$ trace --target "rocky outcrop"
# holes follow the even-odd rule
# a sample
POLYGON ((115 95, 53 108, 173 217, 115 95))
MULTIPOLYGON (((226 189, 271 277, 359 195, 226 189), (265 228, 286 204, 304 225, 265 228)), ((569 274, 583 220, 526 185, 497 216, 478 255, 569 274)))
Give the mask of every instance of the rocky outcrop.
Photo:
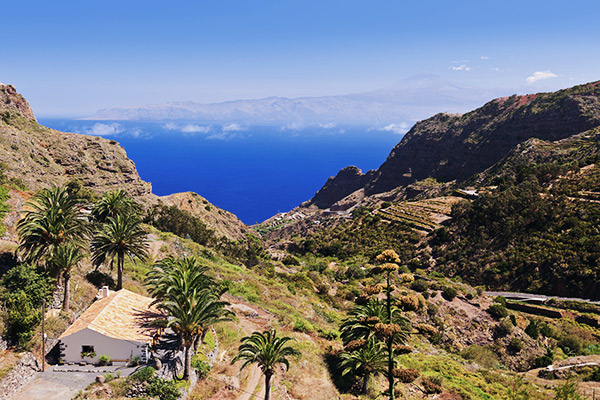
POLYGON ((232 213, 221 209, 213 205, 200 195, 192 192, 182 192, 158 198, 165 204, 169 206, 175 206, 180 209, 189 212, 193 215, 200 218, 211 229, 219 236, 226 237, 231 240, 244 240, 249 232, 249 228, 232 213))
POLYGON ((358 189, 363 188, 366 196, 390 191, 430 177, 440 182, 463 181, 476 174, 480 173, 503 159, 516 146, 532 138, 548 141, 557 141, 600 126, 600 81, 551 93, 498 98, 473 111, 462 115, 438 114, 426 120, 417 123, 393 149, 387 159, 378 170, 363 175, 354 167, 345 168, 334 178, 330 178, 312 200, 312 204, 325 208, 358 189))
POLYGON ((556 92, 496 99, 478 109, 463 115, 440 114, 416 124, 393 150, 386 161, 367 184, 365 189, 368 194, 381 193, 431 176, 441 182, 456 180, 460 181, 484 170, 502 159, 517 145, 531 138, 554 141, 600 126, 600 81, 556 92))
POLYGON ((355 166, 349 166, 339 171, 335 177, 330 177, 325 184, 315 195, 310 201, 313 204, 321 208, 327 208, 364 186, 369 180, 372 177, 373 171, 366 172, 368 174, 363 174, 361 170, 355 166))
POLYGON ((33 111, 28 103, 22 95, 18 94, 15 87, 11 85, 5 85, 0 83, 0 110, 4 118, 11 114, 17 114, 22 116, 29 120, 36 121, 33 111))
POLYGON ((10 232, 15 223, 24 200, 40 189, 74 180, 81 182, 82 186, 98 194, 113 190, 122 189, 142 203, 150 205, 162 201, 168 205, 173 205, 203 219, 218 236, 223 236, 231 240, 241 240, 249 230, 235 215, 214 206, 197 194, 189 192, 160 197, 152 194, 151 184, 142 180, 138 174, 135 164, 128 157, 124 149, 118 142, 99 137, 57 131, 38 124, 28 103, 16 90, 13 85, 0 85, 0 169, 12 182, 12 187, 18 187, 23 190, 11 190, 12 211, 7 217, 11 221, 6 221, 10 232))
POLYGON ((134 164, 127 156, 126 152, 117 142, 98 137, 56 131, 38 124, 28 103, 11 85, 1 85, 0 90, 0 159, 4 165, 5 174, 21 183, 26 189, 33 192, 55 184, 63 184, 70 180, 79 180, 85 186, 100 194, 110 190, 123 189, 135 197, 151 194, 151 185, 141 180, 134 164))

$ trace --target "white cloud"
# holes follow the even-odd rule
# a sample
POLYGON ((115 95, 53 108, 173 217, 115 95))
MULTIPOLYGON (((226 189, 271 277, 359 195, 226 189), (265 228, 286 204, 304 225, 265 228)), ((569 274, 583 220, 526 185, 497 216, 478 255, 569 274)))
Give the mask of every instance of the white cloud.
POLYGON ((163 125, 162 128, 166 130, 177 130, 179 129, 177 125, 173 123, 167 123, 163 125))
POLYGON ((292 122, 280 127, 280 130, 284 132, 287 131, 296 131, 304 129, 308 126, 303 123, 297 122, 292 122))
POLYGON ((331 129, 336 127, 337 125, 334 123, 320 123, 317 125, 321 128, 326 129, 331 129))
POLYGON ((186 133, 207 133, 211 131, 211 127, 209 126, 205 126, 189 124, 182 127, 180 128, 181 132, 186 133))
POLYGON ((483 60, 489 60, 492 58, 488 56, 481 56, 480 59, 483 60))
POLYGON ((559 76, 555 74, 548 70, 544 71, 537 71, 533 73, 534 74, 526 78, 527 83, 531 84, 536 82, 537 81, 552 78, 558 77, 559 76))
POLYGON ((212 130, 211 126, 195 125, 194 124, 180 125, 173 123, 167 123, 162 126, 163 129, 173 131, 177 131, 188 134, 199 133, 208 133, 212 130))
POLYGON ((244 128, 238 124, 234 123, 233 123, 222 126, 222 131, 225 132, 233 132, 240 131, 244 130, 244 128))
POLYGON ((466 64, 462 64, 458 66, 452 66, 448 68, 455 71, 470 71, 472 68, 466 65, 466 64))
POLYGON ((390 124, 386 126, 381 128, 377 128, 376 130, 390 132, 392 132, 396 134, 403 134, 407 132, 409 128, 409 124, 405 122, 401 122, 403 123, 395 124, 390 124))
POLYGON ((92 127, 83 129, 83 133, 90 135, 99 136, 116 135, 123 132, 123 129, 121 125, 117 123, 109 124, 99 123, 95 123, 92 127))
POLYGON ((503 71, 499 68, 497 67, 496 67, 489 68, 493 71, 503 71))

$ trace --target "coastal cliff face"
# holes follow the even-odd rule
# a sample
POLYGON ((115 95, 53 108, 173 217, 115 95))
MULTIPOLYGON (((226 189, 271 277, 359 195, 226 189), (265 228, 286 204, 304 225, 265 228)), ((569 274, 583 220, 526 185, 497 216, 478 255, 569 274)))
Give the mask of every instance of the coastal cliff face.
POLYGON ((320 208, 327 208, 339 200, 349 195, 364 186, 372 175, 374 171, 370 171, 366 174, 363 174, 361 170, 354 166, 349 166, 339 171, 335 177, 330 177, 326 183, 315 195, 311 201, 312 203, 320 208))
POLYGON ((117 142, 97 137, 57 131, 38 124, 28 103, 15 89, 12 85, 0 85, 0 159, 5 165, 8 178, 19 179, 28 190, 34 191, 56 184, 63 184, 70 180, 79 180, 87 187, 100 194, 110 190, 121 189, 136 197, 145 196, 151 194, 151 185, 140 178, 134 164, 127 156, 126 152, 117 142))
POLYGON ((551 93, 508 97, 496 99, 473 111, 462 115, 438 114, 426 120, 417 123, 394 148, 379 169, 368 176, 357 173, 353 185, 345 174, 329 180, 310 202, 322 208, 328 207, 342 198, 345 192, 337 190, 340 186, 365 189, 367 195, 386 192, 415 182, 430 177, 440 182, 461 181, 483 171, 501 160, 517 145, 531 138, 552 141, 560 140, 600 125, 600 81, 551 93))
MULTIPOLYGON (((26 196, 41 189, 75 180, 81 182, 82 186, 100 195, 108 191, 120 189, 124 190, 141 203, 151 205, 162 201, 167 205, 173 205, 203 219, 218 235, 233 240, 242 240, 249 229, 232 213, 220 209, 194 193, 184 193, 161 197, 154 195, 150 183, 143 181, 139 176, 134 162, 128 158, 126 152, 118 142, 99 137, 57 131, 38 124, 31 108, 26 100, 19 94, 13 86, 0 84, 0 158, 1 168, 6 177, 22 190, 10 192, 15 196, 26 196)), ((20 207, 13 207, 9 228, 15 223, 20 207)), ((15 204, 22 205, 23 199, 14 199, 15 204)))

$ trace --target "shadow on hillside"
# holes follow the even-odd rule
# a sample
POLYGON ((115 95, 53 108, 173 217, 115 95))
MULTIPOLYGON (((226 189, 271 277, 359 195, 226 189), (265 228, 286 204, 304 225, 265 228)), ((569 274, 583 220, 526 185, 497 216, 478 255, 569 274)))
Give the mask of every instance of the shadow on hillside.
POLYGON ((115 290, 116 286, 114 280, 111 276, 98 270, 94 270, 86 274, 85 278, 92 284, 98 288, 100 288, 104 286, 108 286, 110 290, 115 290))
POLYGON ((346 393, 355 391, 358 380, 354 375, 350 374, 342 377, 342 371, 339 367, 340 358, 338 353, 333 351, 325 352, 324 359, 325 363, 332 381, 339 392, 346 393))

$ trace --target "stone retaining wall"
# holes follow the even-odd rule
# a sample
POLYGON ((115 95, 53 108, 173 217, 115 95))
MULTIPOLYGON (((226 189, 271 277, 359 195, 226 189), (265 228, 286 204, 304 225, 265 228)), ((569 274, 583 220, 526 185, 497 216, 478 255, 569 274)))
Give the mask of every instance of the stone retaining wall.
POLYGON ((32 353, 28 352, 19 360, 15 366, 0 382, 0 400, 7 400, 19 389, 28 382, 34 378, 36 372, 40 371, 39 363, 32 353))

